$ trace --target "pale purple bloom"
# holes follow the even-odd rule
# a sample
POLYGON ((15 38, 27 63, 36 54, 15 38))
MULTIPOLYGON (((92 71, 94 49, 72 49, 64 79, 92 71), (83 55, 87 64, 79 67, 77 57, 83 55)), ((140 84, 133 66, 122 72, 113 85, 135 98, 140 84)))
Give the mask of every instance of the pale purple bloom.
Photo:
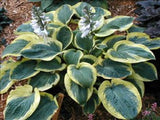
POLYGON ((94 114, 89 114, 88 116, 88 120, 93 120, 94 116, 94 114))
POLYGON ((45 13, 41 12, 41 11, 38 7, 33 10, 36 10, 32 12, 32 18, 31 23, 30 23, 34 31, 34 33, 35 33, 40 36, 41 36, 45 39, 48 35, 47 28, 47 23, 51 21, 48 16, 47 18, 45 15, 45 13))
POLYGON ((89 8, 85 7, 84 8, 83 12, 84 10, 84 16, 82 17, 81 18, 79 22, 79 28, 82 33, 81 37, 84 38, 85 37, 92 32, 96 30, 97 30, 97 27, 98 29, 103 21, 101 20, 96 20, 93 18, 95 15, 96 14, 94 8, 92 8, 92 7, 88 9, 89 8))
POLYGON ((157 105, 156 101, 155 103, 153 103, 151 107, 153 111, 156 111, 157 105))
POLYGON ((143 117, 150 115, 151 111, 144 110, 146 111, 142 112, 143 117))

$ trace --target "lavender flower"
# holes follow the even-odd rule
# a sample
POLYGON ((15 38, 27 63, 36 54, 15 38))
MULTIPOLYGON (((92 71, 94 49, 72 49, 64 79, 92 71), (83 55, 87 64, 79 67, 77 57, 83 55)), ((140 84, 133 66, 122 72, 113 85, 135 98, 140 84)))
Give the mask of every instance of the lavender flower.
POLYGON ((91 7, 89 9, 86 5, 83 10, 84 16, 82 17, 81 18, 79 22, 79 28, 82 33, 81 37, 83 38, 87 36, 88 34, 92 32, 98 28, 99 28, 99 27, 103 21, 102 22, 103 19, 98 20, 96 19, 95 21, 96 14, 95 10, 91 7))
POLYGON ((31 23, 32 28, 33 28, 35 33, 40 36, 41 36, 45 39, 48 35, 47 28, 47 23, 51 21, 48 16, 47 18, 45 15, 46 14, 42 12, 39 7, 33 7, 32 14, 32 19, 30 25, 31 23))
POLYGON ((89 114, 88 116, 88 120, 93 120, 94 116, 94 114, 89 114))
POLYGON ((153 111, 156 111, 157 105, 156 101, 155 103, 153 103, 151 107, 153 111))
POLYGON ((147 116, 151 114, 151 111, 145 110, 146 111, 142 112, 143 117, 147 116))

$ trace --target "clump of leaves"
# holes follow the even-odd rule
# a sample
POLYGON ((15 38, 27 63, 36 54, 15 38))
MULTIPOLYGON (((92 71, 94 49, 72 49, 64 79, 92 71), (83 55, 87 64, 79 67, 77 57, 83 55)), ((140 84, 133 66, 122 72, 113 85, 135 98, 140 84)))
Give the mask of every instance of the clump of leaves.
MULTIPOLYGON (((35 2, 41 2, 41 9, 46 12, 48 12, 56 9, 62 5, 67 4, 73 5, 79 2, 84 1, 84 0, 46 0, 48 1, 44 0, 30 0, 28 1, 35 2)), ((87 2, 96 7, 101 7, 107 9, 108 7, 106 0, 85 0, 86 3, 87 2)))
POLYGON ((0 33, 2 31, 5 26, 9 25, 12 21, 11 19, 10 19, 5 15, 6 11, 4 8, 0 8, 0 33))
POLYGON ((155 60, 155 56, 151 50, 160 49, 160 38, 151 39, 147 34, 139 32, 135 32, 133 28, 131 33, 127 31, 132 27, 134 18, 129 16, 117 16, 110 18, 111 14, 108 10, 98 7, 94 7, 89 4, 84 2, 80 2, 72 6, 66 4, 53 11, 43 14, 38 8, 34 10, 32 20, 25 23, 18 27, 15 33, 19 36, 9 45, 5 49, 2 54, 2 58, 10 56, 19 57, 23 58, 17 61, 10 59, 2 63, 0 78, 0 94, 4 93, 17 81, 28 80, 27 85, 18 87, 9 94, 4 114, 6 120, 15 119, 22 119, 33 120, 37 119, 42 120, 48 120, 54 115, 58 108, 56 97, 44 91, 46 91, 53 87, 58 86, 62 88, 64 94, 68 94, 73 100, 81 106, 85 114, 93 114, 102 101, 102 103, 106 110, 115 117, 121 119, 131 119, 136 117, 141 110, 142 104, 142 98, 144 94, 144 82, 150 82, 157 79, 157 71, 154 65, 148 62, 150 60, 155 60), (126 35, 116 35, 115 31, 126 32, 126 35), (72 30, 70 27, 73 23, 76 24, 77 28, 72 30))
POLYGON ((138 25, 146 28, 147 29, 143 32, 145 32, 151 36, 152 37, 160 37, 160 31, 159 33, 160 29, 160 1, 158 0, 147 0, 143 1, 140 1, 136 3, 138 7, 135 11, 135 13, 139 15, 136 20, 138 21, 138 25))

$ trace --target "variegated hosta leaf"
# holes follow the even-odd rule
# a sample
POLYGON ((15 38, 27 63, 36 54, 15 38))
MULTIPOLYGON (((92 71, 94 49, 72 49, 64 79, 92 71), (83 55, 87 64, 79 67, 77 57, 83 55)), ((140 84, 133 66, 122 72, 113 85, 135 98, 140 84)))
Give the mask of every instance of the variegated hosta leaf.
POLYGON ((141 62, 143 63, 132 64, 133 73, 133 77, 138 80, 143 81, 151 81, 159 79, 158 78, 156 67, 151 63, 147 62, 141 62))
POLYGON ((6 93, 9 89, 15 82, 16 81, 10 81, 9 77, 10 73, 10 70, 5 70, 7 71, 0 72, 0 94, 6 93))
POLYGON ((83 53, 83 52, 79 50, 71 49, 67 50, 65 53, 64 51, 63 57, 65 62, 69 65, 69 64, 73 64, 77 65, 80 61, 81 57, 82 59, 83 53))
POLYGON ((40 100, 40 94, 37 88, 34 89, 34 93, 33 91, 32 93, 33 89, 31 86, 27 85, 23 86, 20 86, 16 88, 17 89, 11 91, 7 99, 7 104, 5 108, 4 113, 5 120, 25 120, 35 111, 39 104, 40 100))
POLYGON ((54 21, 54 17, 55 11, 49 11, 51 12, 47 12, 45 15, 45 17, 47 17, 52 21, 54 21))
POLYGON ((54 18, 55 22, 59 22, 63 24, 65 24, 69 23, 69 22, 71 19, 74 13, 71 6, 66 4, 62 6, 56 10, 55 15, 55 20, 54 18))
POLYGON ((24 23, 19 26, 18 27, 15 32, 15 34, 19 35, 22 34, 30 32, 34 32, 34 30, 31 25, 30 23, 24 23))
POLYGON ((41 40, 38 36, 32 33, 28 34, 30 33, 26 34, 23 34, 19 36, 9 45, 5 48, 2 54, 2 58, 6 57, 7 56, 11 56, 9 55, 14 56, 19 56, 22 54, 20 54, 22 50, 23 50, 28 46, 34 43, 35 42, 40 42, 41 40))
POLYGON ((87 36, 83 38, 81 37, 82 33, 80 32, 78 32, 75 37, 74 42, 74 43, 76 47, 76 48, 87 51, 89 52, 92 48, 94 45, 95 44, 92 36, 87 36))
POLYGON ((97 65, 96 66, 97 71, 98 75, 99 76, 103 77, 105 79, 119 78, 123 78, 128 76, 132 74, 132 72, 131 68, 127 64, 114 61, 110 60, 112 59, 107 58, 102 61, 102 62, 97 65))
POLYGON ((54 29, 55 27, 55 29, 63 27, 65 25, 58 24, 54 22, 49 23, 47 25, 47 29, 54 29))
POLYGON ((71 7, 76 10, 75 11, 76 16, 80 17, 84 15, 84 10, 83 12, 85 6, 86 7, 90 8, 93 7, 89 4, 85 2, 80 2, 71 7))
POLYGON ((134 32, 144 32, 145 28, 144 27, 140 27, 135 25, 132 25, 128 30, 129 33, 134 32))
POLYGON ((29 120, 51 120, 52 117, 56 112, 57 111, 59 106, 58 105, 56 98, 55 98, 50 94, 44 92, 40 92, 40 102, 37 108, 32 115, 28 118, 26 119, 29 120))
POLYGON ((132 42, 124 40, 125 41, 120 41, 115 44, 111 50, 110 48, 107 52, 107 56, 109 56, 109 58, 115 61, 126 63, 137 63, 146 61, 155 59, 155 58, 154 54, 150 51, 148 47, 145 46, 140 44, 136 44, 132 42))
POLYGON ((48 37, 51 37, 52 39, 56 39, 56 35, 58 30, 59 30, 60 26, 61 27, 63 26, 53 22, 51 22, 46 25, 47 27, 48 37))
POLYGON ((108 9, 108 5, 106 0, 98 0, 94 1, 90 0, 92 1, 87 1, 88 3, 95 7, 101 7, 105 9, 108 9))
POLYGON ((106 20, 106 22, 103 26, 95 35, 98 37, 103 37, 108 36, 112 34, 116 31, 124 31, 130 28, 133 24, 133 19, 134 19, 133 17, 125 16, 117 16, 106 20))
POLYGON ((58 56, 53 59, 54 60, 48 61, 40 61, 37 65, 35 69, 39 71, 48 72, 61 71, 65 69, 66 67, 66 65, 65 64, 61 62, 61 58, 59 58, 58 56))
POLYGON ((98 57, 102 55, 104 51, 102 51, 104 50, 97 47, 95 47, 91 50, 90 54, 95 56, 98 57))
MULTIPOLYGON (((92 6, 89 4, 85 2, 80 2, 76 4, 73 6, 73 9, 75 9, 75 13, 78 17, 82 17, 84 14, 83 10, 85 6, 86 7, 87 6, 89 8, 93 7, 92 6)), ((94 7, 95 8, 95 12, 100 15, 104 15, 103 16, 107 17, 111 15, 110 11, 107 10, 100 7, 94 7)), ((95 0, 94 3, 96 2, 95 0)), ((102 1, 101 2, 102 4, 102 1)))
POLYGON ((33 77, 28 81, 29 85, 30 85, 34 88, 38 88, 39 91, 44 91, 49 89, 53 87, 51 86, 53 86, 57 85, 60 79, 59 75, 56 73, 44 72, 40 72, 40 73, 33 77))
POLYGON ((150 49, 152 50, 159 49, 160 47, 160 38, 156 38, 152 39, 149 37, 150 36, 144 33, 136 32, 132 32, 134 33, 129 33, 127 36, 127 40, 131 41, 138 44, 142 44, 146 46, 150 49))
POLYGON ((37 66, 37 61, 24 59, 24 60, 18 62, 14 62, 16 63, 12 66, 12 69, 10 75, 10 79, 13 80, 18 81, 26 79, 34 76, 40 72, 36 70, 35 71, 36 64, 37 66))
POLYGON ((93 66, 88 63, 82 62, 82 63, 77 64, 79 65, 69 65, 67 69, 67 73, 70 78, 77 84, 78 84, 83 87, 89 88, 95 84, 97 76, 97 74, 96 70, 93 66))
POLYGON ((93 87, 91 86, 90 88, 86 88, 82 87, 71 80, 71 78, 69 78, 69 77, 66 73, 65 77, 64 82, 66 90, 69 96, 76 102, 81 105, 83 105, 88 101, 91 96, 93 92, 93 87))
POLYGON ((103 105, 107 111, 115 117, 119 119, 132 119, 137 116, 141 109, 142 105, 141 97, 137 89, 132 83, 119 79, 113 79, 111 83, 108 81, 104 81, 100 86, 98 91, 98 95, 100 99, 101 100, 103 105))
POLYGON ((138 90, 142 98, 144 95, 145 89, 144 82, 134 78, 133 76, 130 76, 126 78, 125 77, 125 81, 128 81, 132 83, 138 90))
POLYGON ((94 113, 97 108, 101 102, 100 101, 99 97, 98 96, 97 90, 95 88, 94 91, 91 97, 83 107, 83 112, 86 114, 90 114, 94 113))
POLYGON ((11 43, 11 44, 7 46, 3 52, 2 56, 4 57, 9 55, 16 56, 20 56, 20 51, 30 42, 22 39, 18 39, 20 40, 17 40, 11 43))
POLYGON ((81 62, 86 62, 90 64, 94 64, 97 60, 97 57, 96 57, 92 55, 85 55, 81 58, 81 62))
POLYGON ((96 14, 98 15, 98 14, 103 16, 106 17, 111 16, 111 12, 106 9, 104 9, 100 7, 94 7, 95 9, 96 14))
POLYGON ((1 64, 0 71, 0 94, 6 93, 9 89, 15 82, 15 81, 10 80, 10 72, 12 68, 12 66, 16 63, 11 60, 7 60, 9 61, 6 61, 1 64))
POLYGON ((70 28, 65 26, 63 28, 62 26, 56 35, 56 39, 62 43, 63 47, 63 49, 67 48, 71 43, 73 38, 73 34, 70 28))
POLYGON ((103 45, 103 44, 107 46, 107 49, 112 48, 115 43, 119 41, 125 40, 127 38, 123 35, 114 35, 110 36, 104 39, 101 44, 103 45))
POLYGON ((62 46, 62 45, 59 41, 55 40, 53 40, 46 44, 42 43, 38 44, 34 44, 31 46, 29 47, 31 48, 26 49, 21 52, 22 56, 23 56, 30 59, 40 60, 49 61, 53 59, 59 54, 61 54, 62 46))
POLYGON ((102 50, 102 51, 106 51, 108 49, 107 46, 107 45, 100 43, 99 43, 95 45, 96 48, 102 50))

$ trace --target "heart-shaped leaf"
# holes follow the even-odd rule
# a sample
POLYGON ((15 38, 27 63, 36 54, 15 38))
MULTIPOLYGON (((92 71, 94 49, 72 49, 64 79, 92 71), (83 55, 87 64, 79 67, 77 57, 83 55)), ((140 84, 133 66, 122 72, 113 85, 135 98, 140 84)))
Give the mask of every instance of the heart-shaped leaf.
POLYGON ((89 51, 93 48, 94 44, 95 44, 92 36, 87 36, 83 38, 81 37, 82 33, 81 32, 77 32, 77 33, 75 37, 74 43, 77 48, 80 49, 90 52, 89 51))
POLYGON ((86 7, 89 7, 87 8, 93 7, 91 5, 85 2, 80 2, 76 4, 73 6, 73 9, 75 9, 75 13, 78 17, 82 17, 84 14, 83 10, 85 6, 86 7))
POLYGON ((93 87, 87 88, 82 87, 71 80, 71 78, 69 78, 69 77, 66 73, 65 77, 64 82, 66 90, 69 95, 73 100, 81 105, 84 105, 88 100, 91 96, 93 91, 93 87))
POLYGON ((83 62, 77 65, 69 65, 67 69, 67 73, 70 78, 76 83, 83 87, 85 87, 89 88, 94 85, 94 84, 96 81, 97 76, 96 74, 96 70, 93 66, 88 63, 83 62))
POLYGON ((66 24, 70 21, 72 16, 73 16, 73 11, 71 6, 66 4, 64 5, 63 5, 59 8, 56 10, 55 18, 55 22, 59 22, 65 24, 66 24))
POLYGON ((132 83, 119 79, 113 79, 111 83, 108 81, 104 81, 100 86, 98 92, 99 97, 102 102, 103 105, 107 111, 115 117, 119 119, 132 119, 136 117, 140 111, 142 106, 141 96, 140 95, 137 89, 132 83))
POLYGON ((35 111, 39 104, 40 100, 40 94, 39 92, 35 87, 34 92, 32 92, 33 90, 31 86, 27 85, 24 86, 20 86, 16 88, 17 89, 11 91, 8 97, 7 102, 6 109, 5 107, 4 114, 5 120, 24 120, 26 119, 35 111))
POLYGON ((65 26, 63 28, 62 26, 56 35, 57 40, 61 42, 63 46, 63 49, 67 48, 71 43, 73 38, 73 34, 70 28, 65 26))
POLYGON ((83 52, 79 50, 71 49, 67 50, 65 53, 64 51, 63 57, 66 63, 69 64, 73 64, 77 65, 80 61, 81 57, 82 59, 83 53, 83 52))

